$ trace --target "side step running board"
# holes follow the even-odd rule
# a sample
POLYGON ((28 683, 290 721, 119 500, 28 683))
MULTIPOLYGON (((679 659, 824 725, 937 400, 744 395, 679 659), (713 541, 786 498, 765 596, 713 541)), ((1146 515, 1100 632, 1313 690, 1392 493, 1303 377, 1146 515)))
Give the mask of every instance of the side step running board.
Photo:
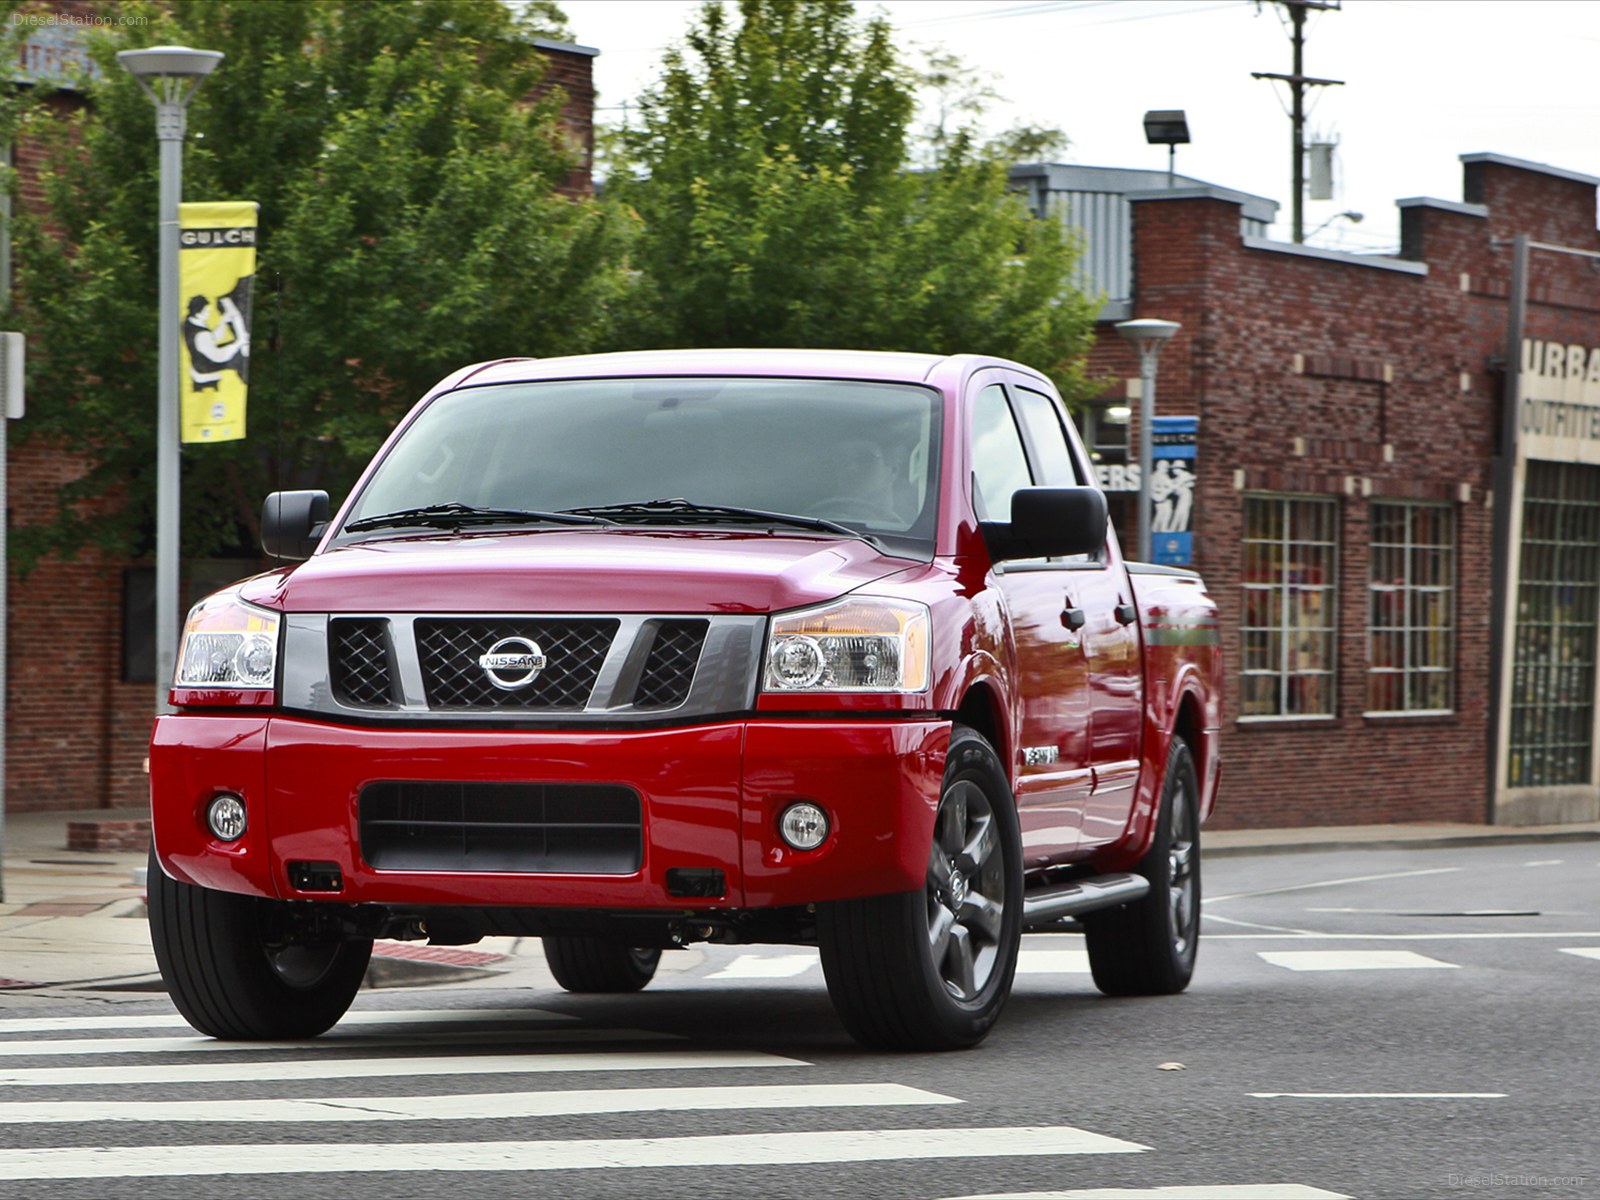
POLYGON ((1023 924, 1025 928, 1141 899, 1149 892, 1150 883, 1145 877, 1130 873, 1117 873, 1088 878, 1045 888, 1025 894, 1023 901, 1023 924))

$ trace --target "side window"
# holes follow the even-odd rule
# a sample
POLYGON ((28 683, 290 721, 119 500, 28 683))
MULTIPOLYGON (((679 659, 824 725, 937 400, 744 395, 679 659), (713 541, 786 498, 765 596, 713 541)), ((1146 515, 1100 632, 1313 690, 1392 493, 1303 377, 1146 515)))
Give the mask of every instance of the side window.
MULTIPOLYGON (((1044 483, 1050 486, 1084 486, 1086 481, 1074 460, 1058 408, 1052 399, 1043 393, 1025 388, 1014 388, 1019 413, 1026 428, 1037 459, 1044 483)), ((1094 555, 1079 554, 1051 561, 1069 564, 1096 564, 1105 562, 1104 550, 1094 555)))
POLYGON ((1015 388, 1014 392, 1020 416, 1037 453, 1044 484, 1051 486, 1078 486, 1084 483, 1074 463, 1058 411, 1053 401, 1045 394, 1025 388, 1015 388))
POLYGON ((997 384, 984 387, 974 399, 972 415, 972 454, 976 505, 980 516, 988 520, 1009 521, 1012 494, 1018 489, 1031 486, 1033 482, 1023 444, 1003 388, 997 384))

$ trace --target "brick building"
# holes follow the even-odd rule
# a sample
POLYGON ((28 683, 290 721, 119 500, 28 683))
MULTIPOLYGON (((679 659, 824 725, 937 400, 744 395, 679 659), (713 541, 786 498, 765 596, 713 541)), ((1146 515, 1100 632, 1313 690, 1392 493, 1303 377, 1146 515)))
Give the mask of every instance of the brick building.
MULTIPOLYGON (((1463 155, 1464 200, 1401 199, 1402 247, 1398 256, 1355 255, 1267 241, 1260 232, 1270 201, 1159 174, 1026 166, 1013 173, 1037 204, 1119 244, 1101 258, 1114 269, 1093 360, 1098 372, 1127 382, 1085 415, 1086 434, 1118 478, 1138 478, 1122 464, 1139 363, 1113 326, 1127 316, 1176 320, 1183 327, 1160 354, 1157 414, 1198 416, 1192 511, 1193 560, 1222 608, 1228 679, 1220 828, 1431 820, 1523 824, 1600 820, 1595 655, 1600 588, 1600 257, 1594 177, 1492 154, 1463 155), (1516 236, 1532 239, 1516 422, 1502 421, 1516 236), (1495 554, 1495 489, 1506 495, 1502 552, 1495 554), (1060 199, 1083 189, 1103 192, 1091 202, 1060 199)), ((1130 546, 1135 508, 1120 509, 1130 546)))
MULTIPOLYGON (((4 808, 11 812, 142 805, 149 795, 144 763, 153 712, 153 566, 144 562, 125 562, 88 548, 70 561, 46 559, 23 580, 12 575, 7 589, 4 808)), ((51 88, 48 104, 64 117, 85 103, 73 89, 74 69, 86 65, 80 29, 99 20, 99 6, 89 0, 58 0, 36 11, 62 18, 31 33, 15 76, 24 83, 51 88)), ((557 86, 564 91, 561 128, 580 163, 560 190, 570 195, 592 195, 594 89, 592 48, 539 39, 536 43, 550 66, 534 98, 557 86)), ((9 446, 5 466, 6 517, 12 529, 49 520, 60 487, 84 472, 88 464, 67 452, 32 443, 9 446)), ((233 580, 272 564, 262 560, 183 562, 183 605, 233 580)), ((22 205, 41 203, 38 149, 25 141, 12 148, 22 205)), ((0 240, 0 273, 10 287, 5 248, 0 240)))

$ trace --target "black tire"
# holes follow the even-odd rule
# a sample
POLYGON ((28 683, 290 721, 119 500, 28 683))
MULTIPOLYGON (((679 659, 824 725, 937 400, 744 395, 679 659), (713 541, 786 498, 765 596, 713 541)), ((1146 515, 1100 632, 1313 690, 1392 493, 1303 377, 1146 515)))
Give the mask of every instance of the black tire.
POLYGON ((976 1046, 995 1023, 1010 993, 1020 944, 1022 908, 1021 840, 1015 806, 1005 770, 989 743, 973 730, 957 726, 952 735, 924 887, 910 892, 835 902, 818 906, 818 936, 828 991, 846 1031, 865 1047, 897 1050, 950 1050, 976 1046))
POLYGON ((1198 776, 1190 749, 1180 738, 1174 737, 1167 761, 1154 841, 1136 871, 1151 881, 1150 893, 1137 902, 1087 915, 1084 924, 1091 970, 1097 989, 1109 996, 1177 994, 1185 989, 1193 976, 1200 933, 1201 886, 1198 776))
POLYGON ((202 888, 173 880, 164 873, 152 850, 147 877, 149 924, 155 957, 173 1004, 197 1031, 224 1040, 292 1040, 315 1037, 333 1026, 347 1011, 361 985, 371 954, 371 939, 288 940, 293 917, 291 904, 202 888))
POLYGON ((542 939, 547 963, 558 984, 566 991, 577 993, 622 993, 639 991, 649 983, 656 972, 661 955, 661 950, 637 948, 598 938, 579 936, 547 936, 542 939))

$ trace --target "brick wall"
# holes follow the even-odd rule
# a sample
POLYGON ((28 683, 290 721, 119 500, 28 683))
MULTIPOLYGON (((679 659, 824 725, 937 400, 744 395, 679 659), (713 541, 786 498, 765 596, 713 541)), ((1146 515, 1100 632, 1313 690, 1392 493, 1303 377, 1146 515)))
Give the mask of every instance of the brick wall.
POLYGON ((532 93, 530 99, 540 99, 559 88, 563 98, 559 119, 562 134, 578 163, 558 190, 565 195, 580 197, 593 195, 593 168, 595 139, 593 115, 596 93, 593 81, 593 52, 584 48, 540 40, 538 44, 546 60, 546 73, 532 93))
MULTIPOLYGON (((1416 821, 1484 822, 1488 814, 1491 515, 1488 505, 1502 378, 1510 255, 1493 241, 1524 231, 1539 239, 1587 248, 1595 246, 1595 186, 1572 178, 1492 160, 1464 162, 1467 204, 1415 205, 1404 211, 1406 251, 1427 263, 1426 275, 1245 246, 1239 234, 1239 205, 1219 197, 1189 194, 1134 203, 1135 316, 1179 320, 1184 327, 1161 354, 1157 412, 1201 416, 1196 512, 1197 563, 1222 611, 1229 691, 1223 740, 1224 794, 1216 815, 1217 828, 1416 821), (1340 572, 1337 593, 1337 700, 1332 717, 1302 720, 1240 720, 1243 496, 1263 492, 1332 498, 1340 512, 1340 572), (1450 503, 1457 521, 1456 700, 1450 716, 1366 716, 1369 505, 1383 497, 1450 503)), ((1528 336, 1600 346, 1600 281, 1585 260, 1546 258, 1533 273, 1528 336)), ((1118 374, 1137 376, 1136 357, 1107 326, 1091 361, 1118 374)))

